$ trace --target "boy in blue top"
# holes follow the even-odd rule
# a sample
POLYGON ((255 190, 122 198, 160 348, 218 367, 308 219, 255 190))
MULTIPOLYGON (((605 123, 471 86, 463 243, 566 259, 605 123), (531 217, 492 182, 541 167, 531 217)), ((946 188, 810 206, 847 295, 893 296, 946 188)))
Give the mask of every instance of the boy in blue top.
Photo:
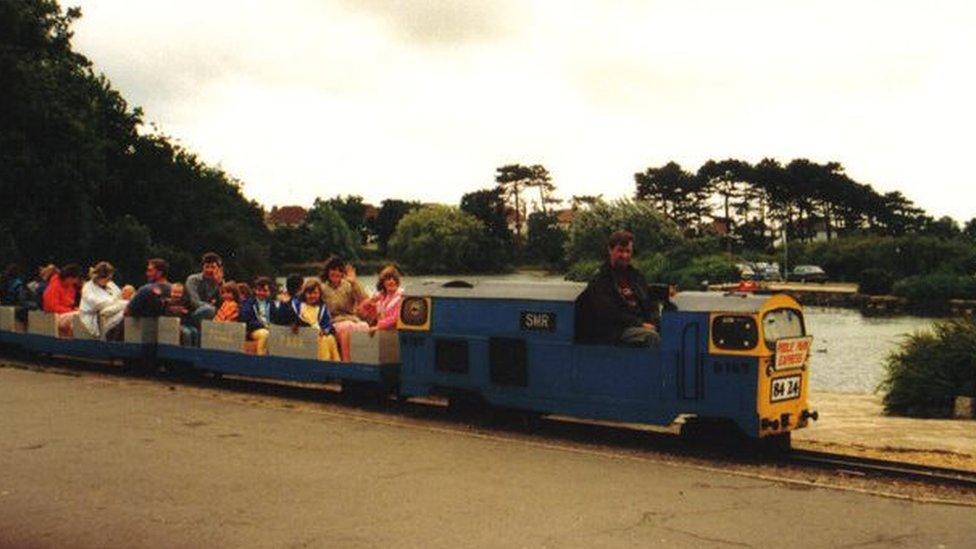
POLYGON ((268 327, 277 314, 278 303, 271 299, 272 287, 271 279, 265 277, 258 277, 253 284, 253 296, 244 301, 241 305, 239 321, 246 323, 247 339, 257 342, 257 355, 263 355, 267 353, 267 339, 269 335, 268 327))

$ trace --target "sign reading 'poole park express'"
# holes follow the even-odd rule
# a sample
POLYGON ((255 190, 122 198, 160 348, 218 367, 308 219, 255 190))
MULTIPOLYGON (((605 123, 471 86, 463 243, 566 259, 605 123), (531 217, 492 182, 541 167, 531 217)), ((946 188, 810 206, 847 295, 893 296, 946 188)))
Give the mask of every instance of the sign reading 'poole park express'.
POLYGON ((786 338, 777 340, 775 354, 775 369, 779 370, 795 368, 800 368, 805 364, 810 351, 812 340, 811 336, 794 338, 786 338))

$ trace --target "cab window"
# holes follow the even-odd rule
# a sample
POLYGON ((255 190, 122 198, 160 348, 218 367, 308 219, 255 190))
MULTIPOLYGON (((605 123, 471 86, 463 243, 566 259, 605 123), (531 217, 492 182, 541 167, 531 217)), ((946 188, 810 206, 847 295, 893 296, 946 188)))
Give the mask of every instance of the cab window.
POLYGON ((714 346, 720 349, 731 350, 748 350, 754 348, 758 341, 758 331, 755 319, 751 316, 731 315, 716 316, 712 323, 712 338, 714 346))
POLYGON ((762 320, 764 336, 767 346, 772 349, 778 339, 805 336, 805 328, 802 315, 798 310, 787 308, 780 308, 768 312, 764 315, 762 320))

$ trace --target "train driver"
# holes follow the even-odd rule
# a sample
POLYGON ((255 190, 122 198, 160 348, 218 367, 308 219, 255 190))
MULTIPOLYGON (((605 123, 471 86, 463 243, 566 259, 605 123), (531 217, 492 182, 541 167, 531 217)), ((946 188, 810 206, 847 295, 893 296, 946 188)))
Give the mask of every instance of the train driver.
POLYGON ((648 292, 646 279, 630 264, 633 253, 633 234, 623 230, 619 230, 610 235, 608 242, 608 259, 580 296, 577 317, 578 335, 582 342, 650 346, 659 345, 660 339, 655 324, 659 317, 657 305, 648 292))

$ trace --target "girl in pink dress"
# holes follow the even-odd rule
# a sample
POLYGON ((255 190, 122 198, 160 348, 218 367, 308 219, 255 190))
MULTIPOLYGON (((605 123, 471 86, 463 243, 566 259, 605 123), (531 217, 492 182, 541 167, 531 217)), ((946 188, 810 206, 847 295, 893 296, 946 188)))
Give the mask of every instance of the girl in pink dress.
POLYGON ((377 284, 377 292, 363 304, 362 309, 366 317, 376 320, 370 327, 371 332, 386 330, 395 330, 404 292, 400 284, 401 275, 395 266, 389 265, 380 272, 377 284))

